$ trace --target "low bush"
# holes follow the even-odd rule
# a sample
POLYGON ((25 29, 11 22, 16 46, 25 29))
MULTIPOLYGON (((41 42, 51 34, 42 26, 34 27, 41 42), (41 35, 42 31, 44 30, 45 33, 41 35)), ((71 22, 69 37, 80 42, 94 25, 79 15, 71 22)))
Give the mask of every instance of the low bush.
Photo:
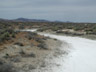
POLYGON ((48 50, 47 46, 45 45, 47 44, 42 43, 44 44, 40 44, 37 46, 41 49, 48 50))
POLYGON ((20 53, 22 57, 36 57, 34 53, 30 53, 30 54, 25 53, 25 52, 22 48, 21 51, 18 53, 20 53))
POLYGON ((6 40, 10 40, 11 38, 15 38, 15 34, 16 34, 14 30, 12 29, 4 29, 0 30, 0 43, 5 41, 6 40))
POLYGON ((21 44, 23 43, 17 42, 15 43, 14 44, 14 45, 23 46, 25 45, 21 44))
POLYGON ((41 38, 35 38, 36 41, 40 43, 44 43, 43 39, 41 38))
POLYGON ((31 53, 26 56, 30 57, 35 57, 37 56, 33 53, 31 53))
POLYGON ((10 59, 12 62, 20 62, 20 60, 21 62, 20 57, 14 57, 10 59))
POLYGON ((35 58, 37 56, 33 53, 29 53, 31 54, 27 54, 21 55, 24 57, 31 57, 35 58))
POLYGON ((24 50, 22 48, 19 53, 22 55, 25 55, 26 54, 24 50))
POLYGON ((28 40, 35 39, 35 36, 37 36, 37 33, 32 32, 28 32, 28 35, 27 33, 26 38, 30 39, 28 40))

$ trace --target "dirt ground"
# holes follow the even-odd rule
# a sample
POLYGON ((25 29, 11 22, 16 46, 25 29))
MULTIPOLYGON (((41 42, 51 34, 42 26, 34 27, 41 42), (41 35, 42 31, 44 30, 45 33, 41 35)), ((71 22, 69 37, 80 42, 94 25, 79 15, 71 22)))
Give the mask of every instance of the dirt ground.
MULTIPOLYGON (((26 33, 21 33, 20 35, 20 33, 16 36, 17 40, 16 38, 14 42, 14 39, 13 42, 7 43, 0 47, 1 49, 1 47, 4 48, 4 49, 0 51, 0 59, 2 59, 6 62, 9 63, 9 62, 13 64, 15 67, 20 69, 24 71, 27 71, 35 69, 44 67, 46 66, 46 62, 45 61, 46 57, 52 55, 56 56, 59 54, 56 54, 56 51, 60 50, 58 49, 61 45, 62 43, 58 40, 50 38, 46 39, 45 43, 47 48, 47 50, 43 49, 40 49, 37 45, 38 43, 34 41, 31 40, 31 43, 30 41, 25 39, 26 38, 23 38, 26 33), (17 41, 18 43, 18 41, 24 44, 24 46, 15 45, 14 43, 17 41)), ((42 39, 42 36, 38 36, 41 37, 42 39)))

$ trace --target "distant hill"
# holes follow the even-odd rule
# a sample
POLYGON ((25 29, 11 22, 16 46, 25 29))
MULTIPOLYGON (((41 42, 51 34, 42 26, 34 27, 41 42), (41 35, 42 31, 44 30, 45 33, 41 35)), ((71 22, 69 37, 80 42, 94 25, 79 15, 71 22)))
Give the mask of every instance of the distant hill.
POLYGON ((38 19, 32 19, 22 18, 18 18, 14 20, 13 21, 26 22, 50 22, 48 20, 38 19))
POLYGON ((0 18, 0 21, 8 21, 21 22, 49 22, 51 21, 40 19, 33 19, 21 18, 14 19, 10 20, 8 19, 4 19, 0 18))
POLYGON ((4 19, 0 18, 0 21, 10 21, 8 19, 4 19))

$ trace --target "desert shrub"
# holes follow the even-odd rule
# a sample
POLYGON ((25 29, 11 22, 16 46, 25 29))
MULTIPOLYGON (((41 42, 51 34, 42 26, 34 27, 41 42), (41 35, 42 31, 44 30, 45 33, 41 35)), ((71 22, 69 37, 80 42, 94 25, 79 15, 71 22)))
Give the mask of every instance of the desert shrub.
POLYGON ((48 39, 48 37, 44 37, 41 39, 46 40, 48 39))
POLYGON ((17 72, 15 67, 10 63, 4 63, 0 65, 0 72, 17 72))
POLYGON ((45 43, 42 43, 37 46, 41 49, 48 50, 48 49, 45 43))
POLYGON ((9 54, 7 52, 4 57, 5 59, 9 58, 9 54))
POLYGON ((20 57, 14 57, 10 59, 12 62, 20 62, 20 60, 21 62, 20 57))
POLYGON ((22 57, 36 57, 34 53, 30 53, 30 54, 25 53, 25 52, 22 48, 21 51, 18 53, 20 53, 22 57))
POLYGON ((54 38, 54 40, 58 41, 57 40, 57 39, 54 38))
POLYGON ((11 36, 14 38, 16 37, 14 32, 13 34, 12 32, 11 36))
POLYGON ((28 35, 24 36, 30 40, 35 38, 36 35, 37 37, 37 33, 32 32, 28 32, 28 35))
POLYGON ((30 57, 35 57, 37 56, 33 53, 31 53, 26 56, 30 57))
POLYGON ((36 69, 36 67, 32 65, 29 65, 29 70, 36 69))
POLYGON ((76 31, 80 30, 80 27, 74 27, 73 29, 76 31))
POLYGON ((62 31, 58 31, 55 33, 65 33, 62 31))
POLYGON ((31 47, 35 46, 32 42, 31 44, 31 47))
POLYGON ((10 36, 9 32, 6 32, 2 35, 6 38, 10 36))
POLYGON ((31 57, 35 58, 37 56, 33 53, 29 53, 31 54, 27 54, 21 55, 24 57, 31 57))
POLYGON ((51 28, 53 29, 51 30, 56 31, 60 29, 58 28, 60 27, 56 26, 51 28))
POLYGON ((5 63, 3 59, 0 59, 0 65, 3 65, 5 63))
POLYGON ((45 30, 43 29, 38 29, 37 31, 43 32, 45 30))
POLYGON ((5 40, 9 40, 13 37, 14 39, 15 35, 15 31, 12 29, 6 29, 8 28, 0 30, 0 42, 4 42, 5 40))
POLYGON ((38 34, 34 32, 29 32, 29 34, 34 36, 38 34))
POLYGON ((11 33, 10 34, 14 33, 14 30, 10 28, 11 29, 7 29, 7 32, 11 33))
POLYGON ((42 32, 48 30, 48 28, 41 28, 36 31, 42 32))
POLYGON ((36 41, 40 43, 44 43, 43 39, 41 38, 35 38, 36 41))
POLYGON ((19 53, 22 55, 25 55, 26 54, 24 50, 22 48, 19 53))
POLYGON ((30 39, 28 40, 34 39, 34 36, 30 34, 26 35, 26 38, 30 39))
POLYGON ((41 67, 46 67, 46 63, 44 62, 42 62, 41 65, 41 67))
POLYGON ((10 36, 8 32, 6 32, 0 36, 0 40, 3 41, 7 39, 8 39, 9 35, 10 36))
POLYGON ((14 45, 23 46, 25 45, 21 44, 23 43, 17 42, 15 43, 14 44, 14 45))
POLYGON ((24 27, 25 26, 21 25, 20 24, 19 29, 24 29, 24 27))

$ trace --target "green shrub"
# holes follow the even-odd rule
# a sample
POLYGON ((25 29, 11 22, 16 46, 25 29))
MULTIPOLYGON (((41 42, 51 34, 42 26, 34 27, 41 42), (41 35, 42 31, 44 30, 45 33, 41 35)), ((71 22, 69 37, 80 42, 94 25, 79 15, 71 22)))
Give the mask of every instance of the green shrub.
POLYGON ((15 38, 15 32, 11 29, 4 29, 0 30, 0 42, 3 42, 5 40, 10 40, 11 38, 15 38))
POLYGON ((15 34, 14 32, 10 35, 14 38, 15 38, 15 34))

